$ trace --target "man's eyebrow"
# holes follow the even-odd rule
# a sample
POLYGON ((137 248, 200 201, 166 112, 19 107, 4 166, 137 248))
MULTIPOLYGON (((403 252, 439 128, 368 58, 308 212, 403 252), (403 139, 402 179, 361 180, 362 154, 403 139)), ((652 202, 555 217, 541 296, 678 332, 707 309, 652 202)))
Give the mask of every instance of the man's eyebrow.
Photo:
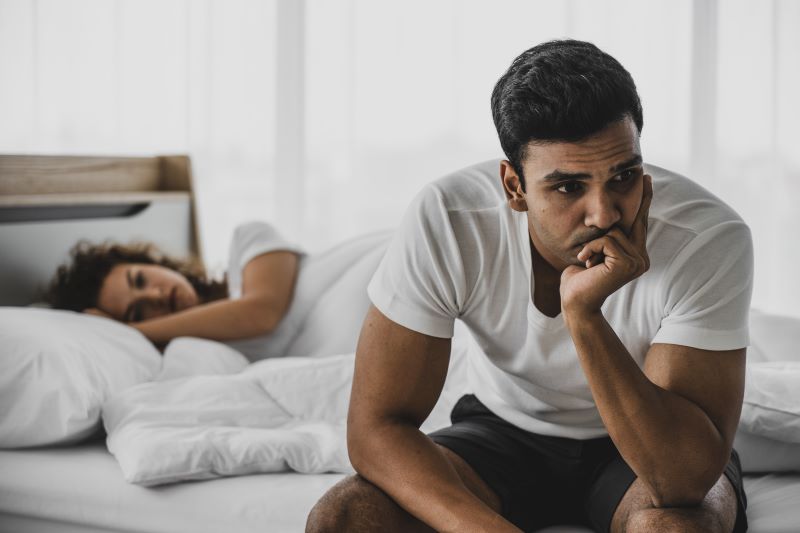
POLYGON ((632 157, 628 160, 622 163, 613 166, 609 169, 611 173, 615 173, 628 168, 636 166, 642 164, 643 160, 641 155, 637 154, 632 157))
POLYGON ((554 170, 542 178, 542 181, 551 182, 569 180, 586 180, 591 179, 591 175, 587 173, 571 173, 559 170, 554 170))
MULTIPOLYGON (((572 173, 559 170, 554 170, 542 178, 543 181, 552 182, 570 180, 587 180, 592 178, 591 174, 587 173, 572 173)), ((643 161, 642 156, 638 154, 623 162, 610 167, 609 172, 614 173, 641 164, 643 161)))

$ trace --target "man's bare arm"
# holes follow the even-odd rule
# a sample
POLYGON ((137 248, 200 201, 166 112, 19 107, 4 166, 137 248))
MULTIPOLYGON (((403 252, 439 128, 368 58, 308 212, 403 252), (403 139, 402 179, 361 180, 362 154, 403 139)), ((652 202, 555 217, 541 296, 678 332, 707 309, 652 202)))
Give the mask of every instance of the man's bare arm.
POLYGON ((441 392, 447 372, 451 340, 427 336, 403 327, 391 321, 375 308, 371 306, 364 324, 358 344, 348 420, 348 448, 352 464, 358 473, 379 487, 408 512, 438 531, 476 532, 481 531, 518 531, 465 487, 457 473, 437 447, 419 428, 434 406, 441 392))
POLYGON ((669 344, 654 344, 649 351, 643 372, 637 365, 603 316, 598 314, 589 316, 566 315, 578 354, 600 414, 611 437, 624 459, 649 489, 654 505, 661 507, 699 504, 719 478, 730 456, 733 439, 740 414, 743 394, 745 350, 709 351, 669 344))
POLYGON ((606 235, 586 244, 577 257, 586 267, 572 265, 563 270, 560 287, 562 311, 596 404, 611 437, 625 460, 647 487, 656 506, 697 505, 719 478, 729 457, 743 398, 745 349, 726 351, 710 351, 675 345, 654 344, 647 353, 644 372, 640 369, 600 311, 607 296, 650 269, 646 245, 648 215, 653 193, 651 177, 644 176, 640 208, 629 234, 613 227, 606 235))

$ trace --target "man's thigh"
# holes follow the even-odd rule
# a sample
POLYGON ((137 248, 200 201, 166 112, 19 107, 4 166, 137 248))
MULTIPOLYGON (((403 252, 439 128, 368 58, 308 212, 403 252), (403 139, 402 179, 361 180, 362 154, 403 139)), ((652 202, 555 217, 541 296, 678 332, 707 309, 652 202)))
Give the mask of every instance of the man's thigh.
POLYGON ((649 493, 644 483, 637 478, 626 492, 614 513, 611 526, 611 533, 640 532, 679 531, 689 533, 694 531, 711 533, 718 532, 728 533, 734 531, 738 505, 736 492, 730 481, 723 474, 698 507, 687 507, 659 508, 654 507, 649 493))

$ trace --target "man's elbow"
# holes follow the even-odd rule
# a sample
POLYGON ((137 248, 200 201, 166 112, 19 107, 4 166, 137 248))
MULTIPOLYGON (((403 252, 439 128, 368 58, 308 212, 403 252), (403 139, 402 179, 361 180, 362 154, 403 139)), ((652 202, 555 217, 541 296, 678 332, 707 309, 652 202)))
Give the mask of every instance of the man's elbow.
POLYGON ((359 424, 348 421, 347 428, 347 448, 348 454, 351 464, 356 472, 364 476, 370 465, 370 458, 376 456, 371 451, 370 434, 369 430, 360 427, 359 424))
POLYGON ((705 488, 704 487, 690 486, 687 484, 677 484, 673 487, 663 487, 659 489, 650 491, 652 503, 655 508, 690 507, 700 506, 711 487, 705 488))
POLYGON ((658 508, 677 507, 695 507, 701 504, 712 487, 716 484, 723 472, 724 464, 718 468, 708 468, 701 472, 688 472, 681 468, 673 466, 671 471, 658 483, 650 483, 650 492, 653 505, 658 508))
POLYGON ((362 413, 356 416, 352 411, 352 403, 348 418, 347 425, 347 444, 348 454, 351 464, 357 473, 368 479, 372 479, 377 472, 382 470, 388 455, 391 455, 391 450, 398 437, 398 429, 401 433, 406 424, 399 422, 388 417, 378 416, 374 414, 366 415, 362 413))

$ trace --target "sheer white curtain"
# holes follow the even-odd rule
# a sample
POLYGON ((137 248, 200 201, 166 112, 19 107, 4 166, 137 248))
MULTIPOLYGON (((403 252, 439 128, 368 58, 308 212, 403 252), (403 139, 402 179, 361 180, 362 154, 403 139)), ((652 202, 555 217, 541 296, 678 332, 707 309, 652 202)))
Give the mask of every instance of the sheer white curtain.
POLYGON ((518 54, 538 42, 566 36, 590 40, 617 57, 634 74, 646 107, 644 145, 648 159, 685 171, 689 158, 690 73, 692 4, 688 1, 627 2, 473 1, 423 1, 398 2, 363 0, 308 0, 307 35, 307 196, 305 220, 311 238, 327 241, 334 235, 362 232, 365 219, 387 227, 395 223, 415 191, 432 178, 474 162, 502 155, 491 118, 489 99, 494 83, 518 54))
POLYGON ((493 0, 69 0, 0 0, 0 153, 190 153, 195 165, 206 262, 222 267, 233 226, 254 217, 274 222, 288 235, 315 250, 361 232, 395 225, 412 196, 427 181, 476 161, 502 156, 491 121, 489 97, 493 84, 516 55, 538 42, 562 36, 590 40, 619 59, 636 79, 646 112, 642 144, 646 160, 687 174, 735 207, 752 227, 756 250, 755 305, 769 311, 799 315, 800 279, 794 271, 800 260, 795 227, 800 193, 800 43, 800 2, 789 0, 602 0, 493 0))
POLYGON ((789 0, 755 2, 743 0, 562 1, 443 1, 307 0, 306 34, 306 190, 303 219, 306 240, 322 243, 372 227, 393 225, 416 190, 431 179, 472 162, 501 155, 489 112, 489 97, 493 84, 516 55, 534 44, 551 38, 570 37, 592 41, 621 61, 637 82, 646 113, 642 144, 646 161, 687 174, 735 207, 753 229, 756 257, 754 305, 768 311, 800 315, 800 276, 795 274, 800 258, 796 228, 800 195, 800 52, 800 3, 789 0))

